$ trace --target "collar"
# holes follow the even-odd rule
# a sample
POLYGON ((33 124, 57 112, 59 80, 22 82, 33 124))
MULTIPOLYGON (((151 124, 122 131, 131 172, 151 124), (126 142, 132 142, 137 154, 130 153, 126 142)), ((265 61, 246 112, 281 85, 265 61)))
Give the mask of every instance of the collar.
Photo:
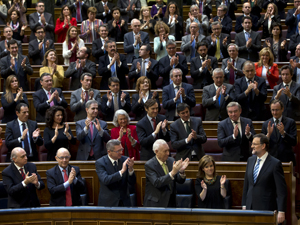
MULTIPOLYGON (((207 54, 204 58, 205 61, 206 60, 208 59, 208 56, 207 54)), ((204 60, 203 59, 200 55, 199 58, 200 56, 200 60, 204 60)))
POLYGON ((85 90, 82 86, 81 90, 82 88, 82 91, 86 92, 84 91, 89 91, 91 89, 85 90))
POLYGON ((10 57, 16 59, 18 59, 18 53, 16 57, 13 57, 10 53, 10 57))
MULTIPOLYGON (((249 82, 249 80, 246 76, 245 78, 247 83, 249 82)), ((255 76, 254 76, 251 81, 252 82, 254 82, 255 78, 254 80, 255 76)))
POLYGON ((251 29, 247 32, 247 31, 243 30, 244 34, 246 33, 246 32, 250 34, 251 34, 252 30, 251 29))
POLYGON ((230 58, 232 62, 232 60, 235 60, 236 63, 238 59, 238 55, 235 59, 230 58))
MULTIPOLYGON (((218 87, 214 82, 214 85, 216 90, 222 86, 218 87)), ((220 92, 220 94, 221 94, 221 93, 220 92)))
POLYGON ((19 126, 22 126, 23 123, 25 123, 25 125, 27 121, 25 122, 20 121, 18 117, 17 119, 19 126))
MULTIPOLYGON (((266 159, 268 155, 268 154, 267 150, 264 155, 260 157, 257 157, 257 159, 261 159, 260 163, 265 162, 266 159)), ((256 161, 257 163, 257 160, 256 161)), ((255 164, 256 164, 256 163, 255 162, 255 164)))
POLYGON ((160 161, 156 155, 156 158, 161 166, 164 164, 166 164, 166 162, 162 162, 161 159, 160 161))
POLYGON ((63 173, 63 170, 66 170, 67 175, 68 173, 68 165, 66 168, 62 168, 62 167, 58 165, 59 168, 62 173, 63 173))
MULTIPOLYGON (((182 122, 184 125, 186 121, 183 121, 180 117, 181 122, 182 122)), ((190 118, 189 118, 187 122, 190 123, 190 118)), ((190 125, 191 125, 192 124, 190 124, 190 125)))
POLYGON ((37 39, 38 43, 42 42, 44 39, 41 40, 37 39))
POLYGON ((150 62, 148 61, 150 61, 150 57, 149 57, 145 59, 142 59, 142 61, 150 62))
MULTIPOLYGON (((238 118, 237 122, 240 123, 240 116, 239 119, 238 118)), ((234 124, 236 123, 232 120, 230 121, 234 124)))
POLYGON ((274 18, 274 15, 272 15, 271 18, 274 18))
POLYGON ((41 14, 38 12, 37 13, 37 14, 40 18, 41 14))
POLYGON ((175 85, 173 82, 173 86, 175 90, 177 86, 179 86, 180 89, 182 86, 182 82, 180 85, 175 85))
POLYGON ((113 58, 108 55, 110 61, 113 60, 111 59, 113 58))
POLYGON ((25 166, 21 167, 17 166, 14 162, 14 164, 19 172, 21 168, 23 168, 23 171, 25 175, 25 171, 24 167, 25 166))
POLYGON ((48 96, 48 92, 50 92, 51 94, 51 89, 48 91, 47 90, 43 88, 43 89, 47 96, 48 96))
POLYGON ((112 159, 109 155, 107 155, 113 166, 115 161, 117 162, 117 166, 118 164, 118 160, 116 160, 112 159))
POLYGON ((136 34, 132 31, 133 35, 135 36, 135 35, 139 35, 141 33, 139 32, 136 34))
POLYGON ((117 98, 119 93, 120 92, 116 93, 115 93, 111 92, 114 98, 116 94, 117 98))
MULTIPOLYGON (((278 119, 280 124, 281 120, 282 122, 282 116, 278 119)), ((276 118, 273 117, 274 124, 276 122, 276 118)))
POLYGON ((292 82, 292 79, 290 82, 286 84, 286 83, 283 82, 284 87, 285 86, 288 85, 290 89, 290 87, 292 82))
MULTIPOLYGON (((171 58, 173 57, 169 55, 168 56, 170 60, 171 58)), ((174 56, 176 57, 176 53, 174 56)))
MULTIPOLYGON (((153 122, 152 121, 153 118, 151 117, 147 114, 147 119, 148 117, 149 121, 153 122)), ((154 118, 154 120, 155 119, 157 118, 154 118)))

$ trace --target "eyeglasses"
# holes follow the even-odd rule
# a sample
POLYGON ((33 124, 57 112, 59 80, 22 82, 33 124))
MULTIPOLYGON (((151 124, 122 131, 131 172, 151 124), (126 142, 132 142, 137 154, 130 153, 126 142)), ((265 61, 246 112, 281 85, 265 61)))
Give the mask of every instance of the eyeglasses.
POLYGON ((45 33, 43 32, 45 31, 40 31, 35 33, 41 34, 45 33))
POLYGON ((252 145, 253 145, 257 146, 262 144, 258 143, 253 143, 252 141, 252 145))
POLYGON ((61 160, 65 159, 66 160, 70 159, 70 156, 63 156, 59 157, 56 157, 61 160))
POLYGON ((121 153, 124 149, 122 147, 122 149, 115 151, 110 151, 112 152, 121 153))

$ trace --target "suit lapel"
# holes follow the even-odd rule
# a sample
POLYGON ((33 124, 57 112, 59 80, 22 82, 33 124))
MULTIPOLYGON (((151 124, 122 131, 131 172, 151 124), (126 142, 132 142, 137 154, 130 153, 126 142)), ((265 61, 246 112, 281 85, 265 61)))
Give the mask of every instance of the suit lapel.
MULTIPOLYGON (((58 184, 63 184, 64 182, 64 177, 63 179, 61 171, 58 165, 56 165, 55 170, 55 176, 56 176, 58 180, 58 184)), ((67 172, 68 174, 68 171, 67 172)))
POLYGON ((15 131, 14 129, 14 134, 18 137, 22 136, 21 135, 21 133, 18 121, 16 118, 14 121, 14 127, 15 131))
MULTIPOLYGON (((270 154, 269 154, 266 159, 257 177, 256 184, 258 183, 260 179, 263 175, 269 166, 270 162, 270 154)), ((255 160, 254 162, 256 162, 255 160)))
MULTIPOLYGON (((250 171, 249 169, 248 175, 250 178, 249 180, 252 185, 254 185, 253 174, 255 163, 257 158, 253 157, 253 159, 249 160, 249 165, 250 171)), ((257 183, 257 180, 256 181, 257 183)))
POLYGON ((108 167, 106 167, 109 173, 110 174, 116 173, 115 172, 115 171, 114 167, 112 163, 108 157, 107 154, 104 159, 107 166, 108 167))

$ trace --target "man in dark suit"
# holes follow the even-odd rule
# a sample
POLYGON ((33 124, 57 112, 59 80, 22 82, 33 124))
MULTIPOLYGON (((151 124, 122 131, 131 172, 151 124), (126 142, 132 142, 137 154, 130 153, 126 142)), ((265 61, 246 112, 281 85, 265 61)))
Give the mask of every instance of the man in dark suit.
POLYGON ((269 149, 269 142, 268 138, 263 134, 258 134, 254 136, 251 148, 253 156, 248 159, 247 164, 244 181, 244 184, 242 200, 242 206, 243 210, 266 210, 271 211, 278 210, 277 220, 278 224, 284 222, 287 203, 287 189, 281 162, 277 159, 272 156, 268 153, 269 149))
POLYGON ((100 188, 98 202, 98 206, 115 207, 120 206, 131 207, 128 185, 134 186, 136 182, 136 177, 133 169, 134 161, 134 157, 130 158, 122 156, 123 148, 120 141, 116 140, 111 140, 106 144, 107 150, 107 155, 104 156, 96 161, 95 165, 100 184, 100 188))
POLYGON ((169 131, 167 127, 167 121, 165 116, 158 114, 158 102, 154 99, 148 99, 144 105, 147 115, 137 122, 136 129, 138 137, 141 147, 140 160, 149 160, 155 155, 152 149, 153 142, 158 139, 163 139, 169 143, 170 139, 169 131))
POLYGON ((139 51, 140 47, 144 44, 149 44, 149 35, 147 32, 141 31, 140 30, 141 23, 140 22, 138 19, 132 19, 131 24, 132 32, 129 32, 124 35, 124 45, 123 43, 125 53, 127 53, 126 58, 127 59, 127 63, 132 63, 135 58, 136 60, 139 56, 139 51))
MULTIPOLYGON (((300 34, 298 31, 298 33, 291 35, 290 39, 289 46, 288 48, 291 53, 291 56, 295 56, 296 50, 297 47, 300 42, 300 34)), ((298 26, 298 29, 300 29, 300 21, 297 26, 298 26)))
POLYGON ((53 21, 52 15, 49 13, 45 12, 45 6, 44 2, 40 1, 38 1, 36 5, 36 8, 37 12, 35 12, 29 15, 29 25, 31 30, 30 41, 34 40, 35 39, 35 35, 34 35, 37 31, 37 27, 41 26, 43 27, 46 34, 46 38, 52 40, 54 40, 54 29, 55 27, 53 21))
POLYGON ((131 67, 130 71, 128 75, 130 80, 134 80, 133 88, 135 88, 137 79, 142 76, 146 76, 147 77, 151 80, 151 88, 153 89, 157 89, 156 85, 156 81, 157 81, 159 76, 158 71, 158 62, 150 57, 152 53, 152 48, 150 44, 144 44, 140 47, 139 54, 140 58, 134 60, 131 67))
POLYGON ((67 108, 68 105, 64 98, 63 94, 60 88, 52 88, 53 81, 51 75, 47 73, 43 73, 41 77, 40 76, 40 81, 42 88, 34 93, 33 94, 33 102, 37 113, 36 117, 36 121, 39 122, 45 122, 45 116, 47 109, 55 105, 59 105, 65 108, 67 108))
POLYGON ((274 99, 278 99, 283 103, 284 107, 283 115, 287 117, 289 117, 295 120, 295 121, 299 121, 300 119, 300 84, 299 84, 292 80, 293 75, 293 71, 291 67, 287 65, 285 65, 281 68, 280 73, 283 82, 278 85, 274 86, 272 100, 274 99))
POLYGON ((81 47, 77 53, 77 61, 73 62, 71 62, 67 70, 63 75, 67 78, 72 77, 70 90, 75 90, 81 87, 81 85, 80 78, 82 74, 87 73, 91 74, 93 79, 94 78, 96 77, 96 64, 90 60, 89 59, 91 52, 90 48, 86 47, 81 47))
POLYGON ((117 3, 117 7, 120 9, 122 18, 124 18, 126 21, 127 22, 131 21, 134 18, 138 18, 141 9, 141 5, 140 0, 133 0, 129 1, 125 0, 118 0, 117 3))
POLYGON ((244 16, 242 20, 242 25, 244 29, 243 31, 235 35, 235 43, 239 48, 239 56, 242 58, 256 62, 260 59, 258 53, 261 49, 261 35, 255 31, 251 30, 252 26, 252 18, 247 16, 244 16))
POLYGON ((29 43, 28 50, 28 57, 32 59, 33 65, 42 65, 42 63, 44 59, 44 54, 50 49, 55 49, 53 40, 47 38, 46 40, 45 35, 45 30, 42 26, 38 26, 36 27, 35 36, 37 38, 32 39, 29 43))
POLYGON ((287 2, 290 2, 287 0, 278 0, 274 1, 270 0, 264 0, 263 3, 263 8, 266 10, 268 6, 269 3, 273 3, 277 6, 278 12, 278 16, 279 14, 281 19, 285 19, 285 9, 287 6, 287 2))
POLYGON ((222 69, 218 68, 216 68, 213 72, 212 78, 213 76, 214 83, 203 88, 202 103, 206 110, 205 120, 208 121, 219 121, 223 120, 228 117, 228 115, 226 111, 226 108, 228 104, 229 103, 235 99, 234 86, 230 84, 223 83, 224 79, 224 73, 222 69))
POLYGON ((244 62, 243 71, 246 76, 236 80, 234 85, 235 89, 236 101, 239 102, 242 108, 242 116, 249 118, 254 121, 258 121, 265 120, 264 116, 265 108, 264 102, 266 101, 267 97, 267 88, 265 79, 255 75, 255 68, 253 63, 249 61, 244 62))
POLYGON ((176 207, 176 183, 184 184, 186 177, 185 170, 189 164, 189 159, 187 158, 183 161, 182 159, 175 162, 174 158, 170 157, 169 158, 170 150, 168 145, 163 139, 159 139, 154 142, 153 146, 153 150, 156 155, 146 162, 145 166, 146 182, 145 194, 144 199, 144 207, 176 207))
POLYGON ((112 2, 108 2, 108 0, 102 0, 95 4, 95 8, 97 9, 97 13, 96 18, 98 19, 100 19, 104 22, 102 23, 106 23, 112 19, 112 10, 115 6, 112 2))
POLYGON ((11 159, 12 163, 6 168, 2 172, 3 183, 6 190, 8 194, 8 208, 19 208, 40 207, 40 203, 36 193, 36 189, 41 190, 45 188, 45 185, 37 171, 35 164, 27 162, 27 154, 25 150, 19 147, 17 147, 12 150, 11 155, 11 159))
POLYGON ((170 125, 170 135, 172 147, 174 149, 177 151, 175 159, 178 160, 187 158, 191 161, 199 161, 205 154, 204 150, 201 144, 205 143, 207 139, 206 134, 203 128, 201 118, 195 117, 190 117, 190 107, 185 103, 179 103, 177 107, 177 112, 180 118, 178 119, 170 125))
POLYGON ((223 150, 222 161, 246 161, 251 155, 249 144, 252 140, 253 136, 255 133, 251 120, 247 118, 240 117, 242 110, 241 106, 236 102, 230 102, 227 106, 227 110, 229 118, 226 119, 218 123, 218 128, 217 132, 218 136, 218 144, 223 150))
POLYGON ((76 132, 77 138, 80 142, 78 149, 77 156, 76 160, 96 160, 107 154, 107 152, 104 143, 107 143, 111 138, 108 130, 106 121, 99 120, 96 118, 98 115, 98 110, 99 106, 97 100, 89 100, 85 105, 87 117, 83 119, 76 122, 76 132))
MULTIPOLYGON (((296 83, 300 83, 300 44, 297 44, 296 50, 295 53, 296 53, 295 56, 291 57, 290 60, 290 64, 293 70, 293 74, 292 78, 296 83)), ((299 41, 300 43, 300 40, 299 41)))
POLYGON ((210 23, 214 22, 212 21, 217 21, 221 22, 222 28, 222 33, 229 34, 232 30, 232 19, 227 15, 226 14, 228 9, 226 5, 219 5, 217 9, 217 16, 210 20, 210 23))
POLYGON ((38 127, 36 122, 28 119, 29 115, 29 110, 27 104, 23 103, 19 103, 16 107, 16 114, 18 118, 8 123, 7 124, 5 134, 5 143, 8 149, 6 161, 9 163, 12 149, 18 147, 22 147, 26 152, 28 161, 39 161, 38 154, 36 147, 36 145, 43 146, 43 140, 40 134, 40 130, 38 127))
POLYGON ((166 110, 166 116, 167 120, 171 121, 175 121, 178 117, 177 113, 176 108, 179 103, 185 103, 189 105, 191 110, 191 114, 193 115, 194 114, 192 108, 196 105, 196 101, 193 86, 189 84, 185 83, 182 82, 182 71, 178 68, 179 69, 176 68, 171 70, 170 74, 173 82, 163 88, 162 99, 163 108, 166 110))
MULTIPOLYGON (((232 20, 236 20, 235 13, 235 12, 237 9, 237 4, 238 0, 237 1, 233 1, 227 0, 229 1, 221 0, 215 0, 216 8, 218 11, 219 6, 223 5, 227 7, 227 10, 226 15, 228 15, 232 20)), ((239 3, 240 5, 240 2, 239 3)))
POLYGON ((102 98, 101 106, 101 110, 104 116, 106 122, 107 121, 112 121, 113 119, 114 114, 118 109, 122 109, 126 111, 128 114, 131 110, 131 107, 130 98, 129 94, 120 90, 120 80, 116 77, 110 77, 108 81, 108 85, 110 90, 102 98))
POLYGON ((243 17, 248 16, 252 18, 252 29, 253 31, 257 31, 259 29, 258 22, 259 18, 255 15, 251 14, 251 6, 250 2, 246 1, 248 2, 244 2, 242 10, 244 14, 236 18, 235 31, 237 33, 242 32, 244 28, 243 29, 242 22, 243 17))
POLYGON ((82 204, 80 194, 83 194, 85 191, 85 185, 83 180, 82 180, 79 167, 75 166, 71 166, 69 163, 71 156, 68 150, 64 148, 57 149, 57 152, 55 158, 58 163, 59 164, 46 171, 47 181, 47 186, 51 196, 50 202, 50 206, 81 206, 82 204))
POLYGON ((173 40, 169 39, 166 43, 166 49, 168 53, 168 55, 164 57, 159 60, 159 75, 163 78, 163 82, 162 87, 163 87, 171 83, 170 72, 173 68, 179 68, 182 70, 183 74, 183 82, 187 82, 187 80, 185 76, 188 74, 188 69, 186 57, 182 55, 177 55, 176 52, 176 42, 173 40))
POLYGON ((227 49, 229 56, 229 57, 222 60, 222 69, 224 70, 225 74, 225 79, 227 83, 234 84, 235 80, 244 76, 242 69, 244 64, 246 61, 247 60, 239 57, 238 56, 239 47, 235 44, 234 43, 230 43, 227 48, 227 49))
POLYGON ((193 58, 191 62, 190 69, 191 76, 194 80, 194 81, 193 85, 194 89, 201 89, 205 86, 209 85, 213 83, 212 77, 212 73, 214 69, 218 67, 218 62, 216 58, 208 55, 207 53, 208 51, 208 44, 205 42, 199 42, 201 43, 197 43, 197 51, 199 55, 199 57, 197 57, 193 58))
POLYGON ((107 25, 100 25, 99 28, 99 34, 100 38, 99 39, 95 39, 92 44, 92 55, 94 56, 96 64, 100 63, 99 62, 99 58, 104 55, 107 54, 107 51, 106 51, 104 46, 106 41, 110 40, 114 40, 113 39, 108 37, 108 30, 107 25))
MULTIPOLYGON (((10 26, 5 26, 3 30, 3 35, 5 38, 5 40, 2 40, 0 43, 0 58, 2 58, 9 55, 10 53, 9 47, 8 46, 8 42, 11 40, 15 40, 11 37, 13 36, 13 32, 10 26)), ((16 40, 18 47, 18 55, 22 55, 22 45, 21 41, 16 40)))
POLYGON ((297 29, 297 28, 299 21, 298 16, 300 13, 300 2, 298 0, 294 0, 294 8, 288 10, 286 18, 285 23, 288 27, 288 32, 286 38, 290 38, 293 36, 291 35, 299 34, 299 29, 297 29))
POLYGON ((86 4, 85 4, 84 0, 67 0, 68 2, 69 8, 72 14, 72 17, 76 18, 77 22, 77 23, 81 23, 82 21, 87 20, 87 11, 89 6, 86 4))
POLYGON ((116 43, 113 41, 109 40, 105 42, 105 50, 108 53, 100 57, 99 62, 98 70, 98 74, 101 74, 102 78, 100 85, 100 89, 103 90, 108 90, 108 82, 109 78, 114 77, 118 78, 120 81, 120 85, 121 89, 128 89, 128 85, 127 83, 126 76, 124 75, 128 74, 129 70, 127 64, 125 55, 117 53, 116 43))

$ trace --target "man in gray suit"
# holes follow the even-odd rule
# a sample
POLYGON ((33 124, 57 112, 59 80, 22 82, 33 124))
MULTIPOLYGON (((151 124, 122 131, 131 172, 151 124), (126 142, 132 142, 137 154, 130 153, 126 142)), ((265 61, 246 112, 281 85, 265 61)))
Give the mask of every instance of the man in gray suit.
POLYGON ((188 34, 190 30, 189 27, 192 22, 196 22, 198 24, 199 28, 199 33, 205 35, 203 36, 207 36, 208 34, 208 29, 209 25, 208 16, 204 14, 200 13, 199 12, 199 6, 195 5, 192 5, 190 8, 189 18, 186 21, 186 31, 188 34))
POLYGON ((185 170, 189 164, 189 160, 187 157, 184 161, 181 159, 175 162, 174 158, 168 156, 170 152, 167 142, 161 139, 159 139, 154 142, 153 147, 153 151, 155 152, 155 156, 146 162, 145 167, 146 180, 146 184, 144 202, 144 207, 176 207, 176 183, 184 184, 186 177, 185 170))
POLYGON ((197 23, 198 22, 192 22, 189 28, 190 30, 190 34, 187 35, 182 37, 181 50, 185 55, 188 62, 190 62, 192 58, 193 58, 196 56, 197 52, 196 46, 197 42, 199 42, 205 39, 205 36, 201 34, 199 34, 199 27, 197 23))
POLYGON ((202 103, 206 110, 205 120, 208 121, 220 121, 228 117, 226 110, 226 106, 227 106, 229 102, 233 101, 235 98, 234 90, 234 86, 230 84, 223 83, 224 81, 224 73, 222 69, 218 68, 216 68, 213 72, 213 76, 214 83, 210 85, 203 88, 202 103))
POLYGON ((100 91, 95 89, 91 88, 92 82, 92 74, 88 73, 83 73, 81 76, 81 80, 80 80, 82 87, 72 92, 71 97, 70 105, 71 111, 75 113, 74 121, 77 122, 75 121, 81 120, 86 118, 87 114, 85 106, 87 101, 91 100, 95 100, 97 101, 99 106, 101 105, 101 96, 100 91))
POLYGON ((203 128, 201 118, 195 117, 190 117, 190 107, 185 103, 180 103, 177 107, 177 112, 180 118, 178 119, 170 125, 170 136, 173 150, 174 149, 177 151, 175 159, 177 160, 187 158, 192 161, 199 161, 205 154, 201 144, 205 143, 207 139, 206 134, 203 128))
POLYGON ((76 132, 77 138, 80 142, 78 149, 76 160, 96 160, 107 154, 106 148, 104 146, 104 142, 107 143, 111 138, 108 132, 107 125, 106 121, 99 120, 96 118, 98 115, 98 108, 99 106, 97 100, 89 100, 85 105, 87 114, 87 118, 76 122, 76 132))
MULTIPOLYGON (((13 32, 10 26, 5 26, 3 30, 3 35, 5 38, 5 40, 2 40, 0 43, 0 58, 2 58, 10 54, 10 53, 7 42, 8 43, 11 40, 13 40, 12 35, 13 37, 13 32)), ((22 45, 21 41, 16 40, 18 47, 18 55, 22 55, 22 45)))

